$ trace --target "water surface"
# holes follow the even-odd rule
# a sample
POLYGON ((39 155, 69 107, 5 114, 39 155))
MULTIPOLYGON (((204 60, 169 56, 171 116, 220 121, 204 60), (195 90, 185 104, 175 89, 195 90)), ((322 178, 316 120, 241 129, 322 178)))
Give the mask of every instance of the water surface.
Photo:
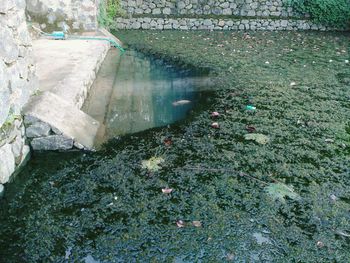
POLYGON ((186 117, 189 112, 196 104, 202 95, 203 90, 210 89, 211 81, 207 76, 200 72, 195 72, 192 70, 180 70, 171 65, 160 60, 156 60, 134 51, 128 51, 120 57, 116 54, 116 50, 109 53, 104 65, 102 66, 90 95, 84 106, 83 110, 90 115, 104 124, 106 130, 102 131, 104 140, 130 133, 135 133, 151 128, 164 126, 173 123, 186 117))

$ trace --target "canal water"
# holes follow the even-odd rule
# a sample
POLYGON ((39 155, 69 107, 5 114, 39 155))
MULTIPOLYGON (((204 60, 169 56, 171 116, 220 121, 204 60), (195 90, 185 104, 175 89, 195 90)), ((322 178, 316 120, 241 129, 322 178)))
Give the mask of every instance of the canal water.
POLYGON ((134 51, 128 51, 120 56, 118 51, 112 50, 107 56, 106 60, 102 66, 91 92, 83 108, 85 112, 100 122, 103 126, 99 136, 97 144, 99 144, 115 137, 138 132, 152 128, 165 126, 185 118, 191 110, 204 95, 203 91, 208 91, 212 85, 212 81, 205 73, 192 70, 179 69, 172 65, 167 63, 162 60, 158 60, 134 51))
MULTIPOLYGON (((210 102, 212 82, 204 72, 199 72, 192 69, 181 69, 160 60, 149 57, 133 51, 127 51, 122 57, 117 51, 110 51, 100 70, 83 110, 101 123, 101 129, 96 143, 97 147, 103 145, 98 152, 83 152, 79 151, 34 153, 30 161, 12 183, 8 184, 4 196, 0 201, 0 262, 136 262, 132 252, 118 256, 113 253, 109 255, 111 247, 111 234, 123 239, 138 232, 131 224, 138 221, 143 229, 147 229, 151 214, 142 215, 144 209, 152 211, 145 202, 159 190, 159 186, 150 187, 149 182, 141 182, 148 179, 148 175, 144 176, 140 165, 143 159, 148 159, 155 140, 163 145, 163 138, 159 135, 161 127, 168 130, 170 135, 181 122, 190 116, 195 109, 199 110, 210 102), (139 200, 138 191, 151 195, 139 200), (98 249, 95 243, 98 238, 105 248, 98 249), (133 147, 142 147, 134 153, 133 147), (107 256, 108 260, 98 260, 107 256), (95 253, 97 249, 103 254, 95 253), (140 189, 146 187, 150 189, 140 189)), ((144 237, 140 239, 146 242, 149 231, 156 233, 152 222, 153 226, 143 233, 144 237)), ((163 223, 174 225, 167 218, 163 223)), ((124 246, 130 247, 129 241, 125 240, 124 246)), ((134 244, 136 249, 143 244, 134 244)), ((160 221, 162 216, 154 214, 160 221)))

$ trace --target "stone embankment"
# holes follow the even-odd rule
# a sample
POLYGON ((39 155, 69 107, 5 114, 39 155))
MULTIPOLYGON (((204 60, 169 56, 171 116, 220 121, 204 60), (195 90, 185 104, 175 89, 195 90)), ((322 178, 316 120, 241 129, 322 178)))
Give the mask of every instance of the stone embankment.
POLYGON ((24 0, 16 1, 5 1, 0 4, 0 188, 3 189, 2 184, 8 182, 11 176, 19 166, 21 166, 27 158, 30 151, 25 139, 25 130, 22 116, 21 115, 22 107, 26 104, 30 97, 37 87, 36 83, 34 62, 31 54, 32 48, 32 42, 27 27, 25 19, 25 4, 24 0))
POLYGON ((116 27, 119 29, 152 29, 165 30, 169 29, 192 30, 326 30, 331 29, 324 26, 315 24, 310 21, 307 14, 303 15, 297 14, 292 8, 287 6, 285 0, 231 0, 221 1, 209 0, 205 1, 195 0, 179 0, 175 1, 169 0, 162 1, 148 0, 121 0, 121 6, 126 15, 116 19, 116 27))

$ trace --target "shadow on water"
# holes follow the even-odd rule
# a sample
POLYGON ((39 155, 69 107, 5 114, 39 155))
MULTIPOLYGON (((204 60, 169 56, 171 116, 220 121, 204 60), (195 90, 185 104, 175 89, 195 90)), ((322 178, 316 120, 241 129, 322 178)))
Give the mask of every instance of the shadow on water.
POLYGON ((107 58, 98 75, 91 93, 84 106, 83 110, 103 124, 97 143, 98 145, 112 138, 142 131, 152 128, 165 126, 185 118, 190 111, 213 85, 212 79, 207 76, 206 72, 200 71, 179 69, 161 60, 156 60, 135 51, 128 51, 120 57, 116 51, 111 51, 107 56, 107 58))

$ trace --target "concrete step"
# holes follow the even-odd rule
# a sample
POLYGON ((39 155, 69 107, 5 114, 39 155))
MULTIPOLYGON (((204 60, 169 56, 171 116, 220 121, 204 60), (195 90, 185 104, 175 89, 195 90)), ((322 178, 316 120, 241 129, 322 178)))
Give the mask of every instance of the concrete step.
POLYGON ((27 130, 27 136, 30 141, 31 145, 34 150, 68 150, 75 147, 80 149, 93 150, 94 148, 94 142, 98 131, 101 125, 98 121, 91 117, 63 98, 51 92, 45 92, 41 94, 33 96, 30 101, 25 107, 23 112, 25 117, 24 119, 27 130))

